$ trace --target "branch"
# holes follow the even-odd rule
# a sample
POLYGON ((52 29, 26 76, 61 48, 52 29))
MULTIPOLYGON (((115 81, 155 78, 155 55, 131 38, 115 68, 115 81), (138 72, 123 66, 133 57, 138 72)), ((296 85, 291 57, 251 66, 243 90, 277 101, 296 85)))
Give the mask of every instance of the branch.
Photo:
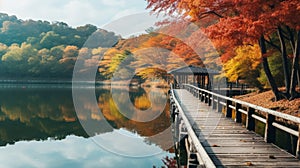
POLYGON ((206 15, 212 14, 217 16, 221 18, 223 18, 223 16, 222 15, 217 13, 218 12, 212 11, 206 11, 208 12, 204 12, 200 14, 200 19, 201 19, 205 17, 206 17, 206 15), (203 17, 203 15, 204 15, 204 16, 203 17))
POLYGON ((289 26, 286 26, 288 33, 290 37, 289 40, 290 38, 289 42, 290 40, 290 44, 291 46, 293 51, 295 51, 295 44, 294 33, 290 28, 289 26))
POLYGON ((282 37, 288 40, 292 40, 289 38, 289 36, 288 32, 284 31, 283 27, 282 29, 281 26, 277 27, 280 29, 282 33, 282 37))
POLYGON ((275 44, 270 40, 270 41, 265 39, 265 42, 270 45, 276 49, 281 52, 281 48, 279 46, 275 44))

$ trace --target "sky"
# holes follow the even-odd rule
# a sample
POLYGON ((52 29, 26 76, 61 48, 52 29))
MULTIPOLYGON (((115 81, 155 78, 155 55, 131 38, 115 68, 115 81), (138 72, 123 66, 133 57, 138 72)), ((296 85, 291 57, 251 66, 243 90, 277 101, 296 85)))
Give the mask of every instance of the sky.
MULTIPOLYGON (((87 24, 92 24, 100 28, 116 20, 129 15, 133 14, 144 13, 148 15, 149 11, 145 9, 148 3, 144 0, 0 0, 0 12, 9 14, 10 15, 16 15, 20 19, 25 20, 30 19, 35 20, 60 21, 67 23, 70 26, 75 27, 87 24)), ((157 21, 154 16, 153 16, 151 21, 147 21, 153 23, 157 21)))

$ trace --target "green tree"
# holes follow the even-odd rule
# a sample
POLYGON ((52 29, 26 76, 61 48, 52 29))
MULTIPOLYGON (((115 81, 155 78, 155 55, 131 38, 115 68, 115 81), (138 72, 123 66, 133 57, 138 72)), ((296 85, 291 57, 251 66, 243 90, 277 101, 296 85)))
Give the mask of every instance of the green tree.
POLYGON ((41 36, 40 44, 41 48, 45 48, 50 49, 53 47, 61 44, 61 37, 53 31, 50 31, 46 33, 42 33, 41 36))

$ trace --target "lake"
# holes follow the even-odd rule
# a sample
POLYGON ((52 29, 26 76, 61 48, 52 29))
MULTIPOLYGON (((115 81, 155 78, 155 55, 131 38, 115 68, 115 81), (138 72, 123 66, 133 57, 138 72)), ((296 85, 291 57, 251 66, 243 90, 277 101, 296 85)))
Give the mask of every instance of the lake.
POLYGON ((174 157, 169 109, 169 105, 167 101, 167 91, 162 89, 138 88, 111 88, 97 87, 96 89, 85 87, 75 89, 76 95, 75 98, 70 85, 0 85, 0 162, 1 167, 122 167, 160 167, 164 166, 163 160, 174 157))

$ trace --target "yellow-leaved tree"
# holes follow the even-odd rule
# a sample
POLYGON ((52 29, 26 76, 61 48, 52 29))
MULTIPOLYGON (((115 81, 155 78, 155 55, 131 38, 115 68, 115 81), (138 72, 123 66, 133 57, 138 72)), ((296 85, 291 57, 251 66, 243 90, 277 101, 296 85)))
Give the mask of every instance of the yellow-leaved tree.
POLYGON ((226 62, 223 67, 225 74, 225 75, 231 82, 236 81, 241 79, 245 80, 245 82, 251 85, 260 89, 262 89, 262 86, 258 79, 259 75, 259 66, 261 61, 261 57, 260 50, 259 46, 257 44, 255 45, 246 45, 238 47, 234 50, 236 55, 231 59, 226 62))

